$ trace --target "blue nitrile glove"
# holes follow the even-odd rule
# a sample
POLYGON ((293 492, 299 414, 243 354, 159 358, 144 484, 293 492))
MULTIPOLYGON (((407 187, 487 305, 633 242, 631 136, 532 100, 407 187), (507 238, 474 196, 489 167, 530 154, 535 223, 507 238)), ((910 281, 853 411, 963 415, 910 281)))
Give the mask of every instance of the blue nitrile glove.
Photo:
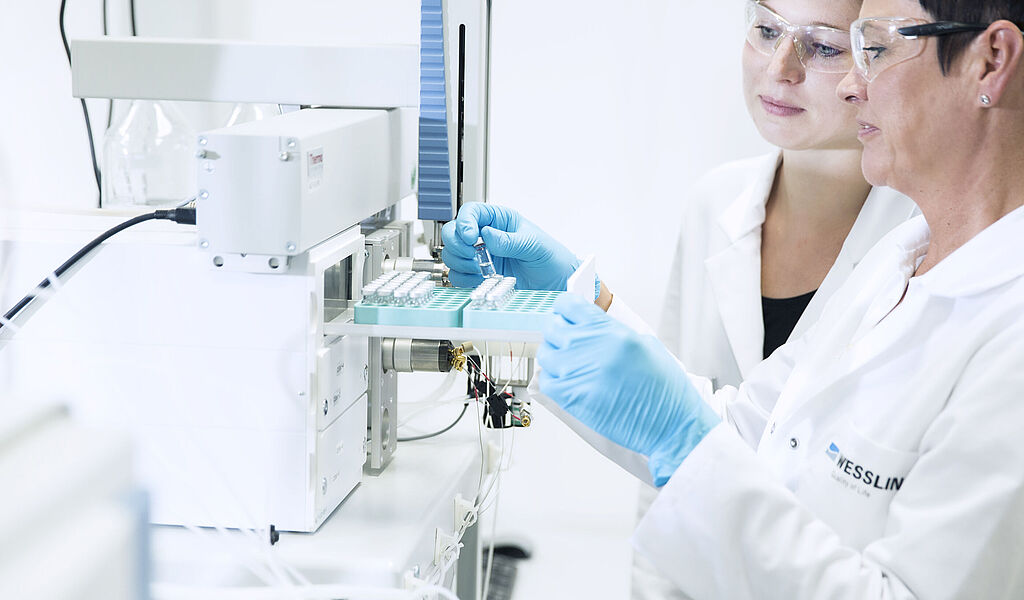
POLYGON ((544 332, 545 341, 537 353, 537 361, 543 370, 539 376, 540 390, 585 425, 612 441, 649 458, 648 464, 655 486, 664 485, 686 457, 721 419, 703 400, 684 371, 664 346, 653 335, 642 336, 608 315, 595 305, 573 295, 565 295, 554 304, 554 314, 544 332))
POLYGON ((500 206, 476 202, 464 204, 456 219, 445 224, 442 230, 443 251, 442 258, 450 270, 449 279, 456 287, 473 287, 481 283, 482 278, 473 246, 481 237, 490 253, 497 274, 517 277, 517 288, 536 290, 565 290, 568 278, 580 264, 579 259, 565 247, 514 210, 500 206))

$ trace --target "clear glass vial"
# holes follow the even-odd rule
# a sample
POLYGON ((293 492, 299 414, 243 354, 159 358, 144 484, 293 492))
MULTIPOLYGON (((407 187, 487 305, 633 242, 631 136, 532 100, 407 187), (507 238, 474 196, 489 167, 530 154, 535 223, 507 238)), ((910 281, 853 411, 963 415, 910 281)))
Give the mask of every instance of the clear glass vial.
POLYGON ((103 190, 102 207, 133 205, 166 205, 179 203, 194 196, 196 192, 196 180, 195 135, 182 114, 172 104, 160 101, 134 100, 121 120, 111 126, 106 133, 103 149, 103 190))
POLYGON ((483 277, 488 278, 496 275, 496 273, 491 256, 482 238, 478 238, 477 242, 474 244, 474 248, 476 256, 476 260, 480 268, 483 277))

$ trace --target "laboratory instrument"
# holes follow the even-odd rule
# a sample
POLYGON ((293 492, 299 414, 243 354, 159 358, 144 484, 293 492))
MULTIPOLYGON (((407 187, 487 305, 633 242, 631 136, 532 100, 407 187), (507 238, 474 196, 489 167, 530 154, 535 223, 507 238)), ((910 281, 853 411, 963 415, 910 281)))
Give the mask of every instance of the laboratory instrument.
MULTIPOLYGON (((355 305, 424 310, 454 288, 444 287, 446 270, 439 260, 413 258, 412 222, 401 219, 398 202, 418 191, 418 217, 438 222, 453 219, 459 205, 486 199, 488 3, 480 0, 427 0, 423 5, 422 57, 417 45, 286 45, 249 42, 109 37, 71 40, 73 87, 76 97, 132 99, 138 107, 161 107, 174 100, 319 106, 203 132, 189 140, 198 220, 194 229, 147 224, 102 247, 35 305, 18 329, 0 329, 12 361, 0 367, 11 390, 38 390, 84 400, 72 407, 85 421, 127 430, 140 446, 139 476, 152 493, 151 520, 163 524, 315 531, 363 479, 385 471, 397 445, 397 372, 442 371, 461 365, 459 332, 433 321, 434 335, 379 335, 354 329, 355 305), (383 274, 414 271, 399 285, 372 287, 383 274), (54 364, 62 365, 61 378, 48 377, 54 364)), ((3 234, 23 258, 8 281, 12 289, 26 289, 91 237, 122 220, 105 211, 85 214, 29 217, 7 222, 3 234), (55 238, 53 229, 72 232, 55 238)), ((427 225, 428 245, 440 243, 439 226, 427 225)))

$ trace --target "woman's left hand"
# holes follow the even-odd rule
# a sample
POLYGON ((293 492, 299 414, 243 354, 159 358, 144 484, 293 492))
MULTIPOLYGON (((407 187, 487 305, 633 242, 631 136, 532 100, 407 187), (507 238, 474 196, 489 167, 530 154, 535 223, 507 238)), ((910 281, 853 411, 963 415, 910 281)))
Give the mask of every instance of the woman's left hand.
POLYGON ((555 303, 554 314, 544 332, 545 342, 538 351, 537 360, 543 370, 539 376, 540 389, 579 421, 617 444, 649 457, 649 467, 656 486, 664 485, 686 457, 720 420, 695 389, 685 372, 663 345, 654 336, 642 336, 606 314, 599 307, 576 296, 566 294, 555 303))

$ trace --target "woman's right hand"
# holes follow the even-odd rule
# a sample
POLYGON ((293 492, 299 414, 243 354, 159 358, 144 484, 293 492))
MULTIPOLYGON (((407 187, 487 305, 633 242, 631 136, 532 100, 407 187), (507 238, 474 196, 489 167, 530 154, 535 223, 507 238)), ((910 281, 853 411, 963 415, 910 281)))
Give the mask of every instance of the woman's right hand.
POLYGON ((443 251, 442 258, 450 270, 449 279, 456 287, 474 287, 483 280, 473 246, 481 237, 491 254, 496 272, 504 276, 516 276, 518 289, 562 291, 566 289, 568 278, 580 264, 579 259, 565 247, 514 210, 500 206, 476 202, 464 204, 456 219, 445 224, 442 230, 443 251))

